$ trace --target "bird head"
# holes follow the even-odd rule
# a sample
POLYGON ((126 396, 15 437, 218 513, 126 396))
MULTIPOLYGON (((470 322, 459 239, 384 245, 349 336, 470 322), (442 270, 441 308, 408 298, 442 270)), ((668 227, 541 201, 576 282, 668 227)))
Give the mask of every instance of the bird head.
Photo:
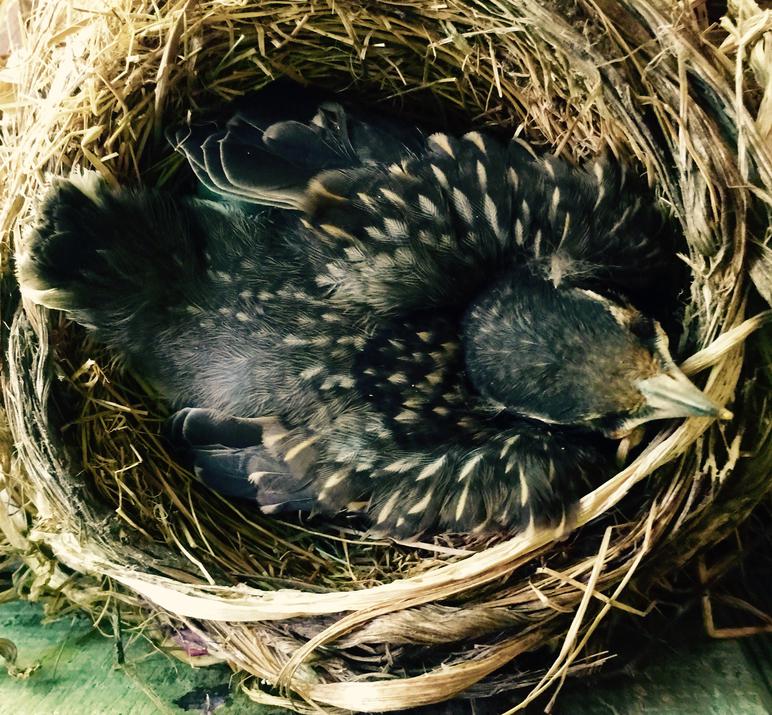
POLYGON ((732 414, 705 395, 679 370, 670 354, 667 336, 657 321, 647 317, 621 299, 611 298, 579 286, 548 281, 524 267, 512 271, 477 298, 465 315, 463 330, 466 371, 476 390, 502 410, 549 423, 582 427, 597 430, 612 438, 623 438, 639 425, 652 420, 696 416, 730 418, 732 414))

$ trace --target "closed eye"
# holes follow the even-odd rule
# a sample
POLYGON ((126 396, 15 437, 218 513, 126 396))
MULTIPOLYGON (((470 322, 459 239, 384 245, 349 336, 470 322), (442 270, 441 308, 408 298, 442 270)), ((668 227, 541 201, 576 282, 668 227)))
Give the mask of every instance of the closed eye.
POLYGON ((640 340, 645 343, 654 343, 658 345, 660 337, 656 322, 652 319, 638 313, 633 320, 629 323, 629 330, 640 340))

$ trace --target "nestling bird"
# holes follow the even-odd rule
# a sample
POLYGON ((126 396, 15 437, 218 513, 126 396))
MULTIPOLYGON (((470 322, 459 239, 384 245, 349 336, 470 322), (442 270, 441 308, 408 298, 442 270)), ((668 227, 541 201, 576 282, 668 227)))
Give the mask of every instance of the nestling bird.
POLYGON ((333 101, 315 105, 292 95, 286 112, 266 94, 226 122, 181 129, 172 139, 214 201, 146 189, 113 189, 95 176, 58 181, 41 208, 39 222, 17 260, 21 289, 28 299, 66 312, 148 377, 178 410, 169 423, 170 438, 184 449, 201 481, 224 493, 255 500, 265 513, 298 510, 333 514, 363 502, 374 532, 403 538, 427 531, 515 531, 536 522, 561 523, 586 487, 582 476, 605 471, 606 451, 592 435, 619 438, 649 420, 697 415, 726 417, 730 414, 698 390, 675 365, 660 323, 632 306, 657 282, 656 275, 673 260, 661 215, 613 162, 599 160, 577 169, 556 158, 539 157, 518 139, 505 144, 476 131, 458 139, 351 112, 333 101))

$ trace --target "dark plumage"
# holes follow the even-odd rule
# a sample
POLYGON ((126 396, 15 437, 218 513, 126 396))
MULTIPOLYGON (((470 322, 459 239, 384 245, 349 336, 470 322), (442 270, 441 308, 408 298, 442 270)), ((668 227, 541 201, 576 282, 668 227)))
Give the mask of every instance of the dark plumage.
POLYGON ((582 474, 603 472, 607 451, 589 431, 617 438, 651 418, 726 414, 693 386, 673 365, 662 328, 628 302, 645 294, 672 258, 663 219, 614 165, 598 161, 578 169, 552 158, 539 158, 517 140, 505 146, 482 134, 428 136, 385 120, 352 116, 336 103, 301 104, 291 118, 258 94, 252 107, 236 114, 223 128, 218 123, 180 130, 173 140, 206 188, 231 203, 177 197, 149 190, 112 190, 94 177, 58 182, 42 207, 39 223, 17 267, 24 294, 35 301, 68 312, 152 380, 180 411, 169 421, 169 436, 206 484, 237 497, 254 498, 265 512, 367 510, 374 532, 406 537, 425 531, 513 530, 537 521, 561 522, 585 485, 582 474))

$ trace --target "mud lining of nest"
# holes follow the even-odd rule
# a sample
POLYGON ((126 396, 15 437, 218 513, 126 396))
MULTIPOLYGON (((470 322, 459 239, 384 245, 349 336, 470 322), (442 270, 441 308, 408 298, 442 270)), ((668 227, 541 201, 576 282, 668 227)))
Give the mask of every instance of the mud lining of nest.
POLYGON ((20 561, 15 587, 28 598, 48 593, 100 620, 119 606, 124 623, 196 663, 187 642, 255 677, 243 682, 251 699, 305 712, 391 710, 517 689, 521 707, 610 656, 593 645, 613 610, 641 620, 652 606, 652 587, 735 529, 767 493, 771 463, 768 377, 748 337, 768 321, 772 263, 768 247, 772 209, 772 11, 738 0, 709 27, 705 3, 628 0, 313 2, 56 1, 0 4, 0 14, 27 13, 11 34, 11 52, 0 69, 3 393, 6 425, 0 431, 2 555, 20 561), (731 400, 736 419, 721 426, 700 418, 662 427, 626 468, 580 502, 579 529, 563 543, 546 530, 486 544, 444 539, 416 546, 364 540, 348 526, 275 520, 233 506, 201 488, 166 455, 157 433, 165 408, 62 316, 19 302, 11 260, 51 175, 92 167, 113 184, 139 181, 173 186, 181 173, 161 134, 165 125, 242 95, 281 75, 335 90, 347 90, 391 111, 421 118, 430 107, 461 127, 501 127, 572 161, 609 149, 624 160, 637 163, 684 228, 693 280, 684 322, 687 372, 720 404, 731 400))

